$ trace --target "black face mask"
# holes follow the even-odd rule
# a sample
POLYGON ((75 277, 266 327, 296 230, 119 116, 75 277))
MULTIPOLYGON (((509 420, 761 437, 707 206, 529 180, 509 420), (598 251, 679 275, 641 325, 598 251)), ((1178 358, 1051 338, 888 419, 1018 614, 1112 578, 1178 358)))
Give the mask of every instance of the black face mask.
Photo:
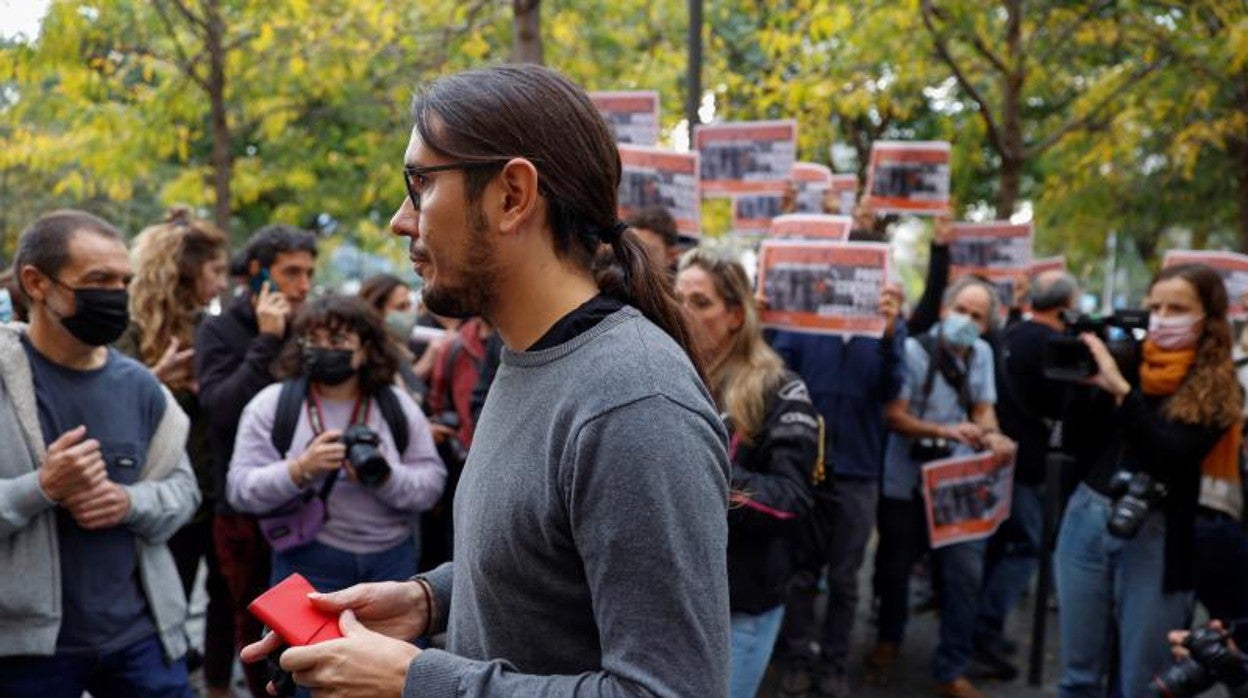
POLYGON ((339 385, 355 375, 356 369, 352 366, 353 350, 312 347, 304 349, 304 358, 305 370, 310 380, 327 385, 339 385))
POLYGON ((96 347, 113 343, 123 334, 129 324, 130 318, 128 310, 128 292, 123 289, 73 288, 52 277, 48 277, 58 284, 74 293, 75 313, 68 317, 59 317, 62 326, 74 337, 85 344, 96 347))

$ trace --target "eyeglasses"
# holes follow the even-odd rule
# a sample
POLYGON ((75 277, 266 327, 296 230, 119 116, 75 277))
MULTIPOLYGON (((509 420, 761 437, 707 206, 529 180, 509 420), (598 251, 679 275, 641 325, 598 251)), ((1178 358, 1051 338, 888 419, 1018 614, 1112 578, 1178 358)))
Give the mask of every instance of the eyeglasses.
POLYGON ((404 173, 405 185, 413 207, 417 211, 421 210, 421 193, 428 183, 426 175, 435 172, 453 170, 476 170, 500 167, 511 159, 498 158, 493 160, 469 161, 427 166, 404 166, 404 173))

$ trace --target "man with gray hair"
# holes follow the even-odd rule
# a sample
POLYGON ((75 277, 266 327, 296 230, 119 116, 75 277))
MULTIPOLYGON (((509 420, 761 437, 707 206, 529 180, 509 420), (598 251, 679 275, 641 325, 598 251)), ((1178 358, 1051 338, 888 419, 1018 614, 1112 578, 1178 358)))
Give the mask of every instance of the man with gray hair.
POLYGON ((1076 279, 1065 271, 1052 270, 1037 275, 1030 284, 1030 315, 1023 321, 1008 327, 1000 336, 997 370, 997 412, 1001 430, 1018 444, 1011 515, 989 541, 974 641, 976 663, 971 671, 978 677, 1011 680, 1019 673, 1009 658, 1017 651, 1017 645, 1003 635, 1005 619, 1029 585, 1034 575, 1042 542, 1044 487, 1047 450, 1052 420, 1059 419, 1064 408, 1065 384, 1043 377, 1043 349, 1049 340, 1066 329, 1063 313, 1076 305, 1079 289, 1076 279))

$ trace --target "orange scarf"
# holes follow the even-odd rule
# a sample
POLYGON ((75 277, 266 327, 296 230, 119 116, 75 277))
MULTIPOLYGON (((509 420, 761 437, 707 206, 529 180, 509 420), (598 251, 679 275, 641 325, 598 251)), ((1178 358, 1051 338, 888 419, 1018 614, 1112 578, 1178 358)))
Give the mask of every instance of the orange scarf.
MULTIPOLYGON (((1239 461, 1242 438, 1241 424, 1237 422, 1229 427, 1205 458, 1202 465, 1201 504, 1227 513, 1238 519, 1242 511, 1242 491, 1240 485, 1239 461)), ((1186 376, 1195 358, 1196 349, 1164 350, 1145 340, 1143 347, 1143 358, 1140 368, 1141 390, 1145 395, 1160 396, 1173 395, 1186 376)))

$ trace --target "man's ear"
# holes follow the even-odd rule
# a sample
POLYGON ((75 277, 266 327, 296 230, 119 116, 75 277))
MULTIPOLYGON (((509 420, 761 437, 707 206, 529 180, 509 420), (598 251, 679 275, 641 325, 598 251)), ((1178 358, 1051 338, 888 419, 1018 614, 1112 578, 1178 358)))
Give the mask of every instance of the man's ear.
POLYGON ((45 302, 52 280, 34 266, 29 264, 22 267, 19 274, 19 283, 33 302, 45 302))
POLYGON ((501 231, 506 234, 514 233, 532 217, 537 208, 539 193, 538 187, 539 175, 532 163, 525 158, 514 158, 505 165, 498 179, 500 187, 499 196, 499 222, 501 231))

